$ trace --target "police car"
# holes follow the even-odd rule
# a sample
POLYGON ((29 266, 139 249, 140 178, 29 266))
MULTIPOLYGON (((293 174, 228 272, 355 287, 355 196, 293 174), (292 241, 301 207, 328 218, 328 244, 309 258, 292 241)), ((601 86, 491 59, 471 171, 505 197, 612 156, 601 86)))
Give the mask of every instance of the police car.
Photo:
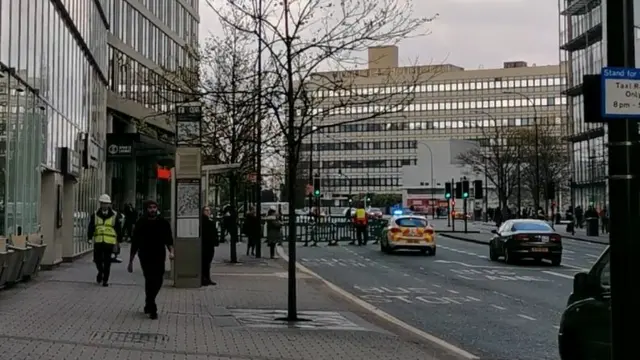
POLYGON ((423 254, 432 256, 436 254, 435 230, 429 223, 426 217, 412 214, 404 214, 398 209, 389 220, 389 225, 381 231, 379 242, 381 247, 381 251, 385 253, 391 253, 396 250, 420 250, 423 254))

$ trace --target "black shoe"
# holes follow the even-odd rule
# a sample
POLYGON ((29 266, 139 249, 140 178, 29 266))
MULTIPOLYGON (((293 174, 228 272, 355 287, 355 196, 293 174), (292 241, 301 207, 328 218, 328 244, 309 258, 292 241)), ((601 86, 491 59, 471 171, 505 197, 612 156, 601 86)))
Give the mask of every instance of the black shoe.
POLYGON ((157 312, 152 312, 149 314, 149 318, 153 320, 159 319, 158 318, 158 316, 157 312))
POLYGON ((96 278, 96 282, 99 284, 100 283, 102 283, 102 279, 103 277, 102 273, 98 273, 96 278))
POLYGON ((109 286, 108 282, 103 282, 102 285, 104 287, 108 287, 109 286))
POLYGON ((149 315, 151 312, 147 306, 145 306, 143 310, 144 312, 144 314, 149 315))

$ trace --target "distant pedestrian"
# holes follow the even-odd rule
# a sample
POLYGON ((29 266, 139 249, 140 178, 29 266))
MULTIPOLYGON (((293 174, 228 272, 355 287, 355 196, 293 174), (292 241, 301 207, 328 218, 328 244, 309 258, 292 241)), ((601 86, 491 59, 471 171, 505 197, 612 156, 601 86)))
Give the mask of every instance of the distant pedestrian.
POLYGON ((166 253, 168 250, 170 259, 174 257, 173 248, 173 239, 171 226, 167 220, 159 216, 158 206, 155 201, 149 200, 144 203, 143 207, 147 212, 136 222, 133 234, 130 256, 127 272, 133 272, 133 264, 136 254, 139 259, 145 281, 145 301, 144 312, 152 319, 158 319, 158 310, 156 302, 156 298, 163 284, 164 280, 166 253))
POLYGON ((91 216, 88 227, 88 240, 93 242, 93 259, 97 269, 96 283, 101 283, 104 288, 108 286, 113 253, 115 248, 121 240, 122 232, 118 213, 113 210, 111 206, 111 199, 109 195, 104 194, 99 197, 100 208, 91 216))
POLYGON ((275 258, 275 250, 276 246, 281 240, 281 232, 282 224, 279 217, 276 212, 275 208, 271 208, 268 212, 266 218, 266 233, 267 243, 269 247, 270 253, 270 258, 273 259, 275 258))
POLYGON ((216 283, 211 280, 211 266, 215 253, 215 249, 219 244, 218 234, 216 222, 211 216, 211 210, 208 206, 203 208, 201 219, 201 224, 202 232, 201 236, 202 280, 202 286, 216 285, 216 283))
POLYGON ((249 256, 249 255, 254 256, 256 247, 258 246, 261 238, 261 232, 262 228, 257 216, 254 208, 251 206, 245 216, 242 228, 242 233, 248 238, 247 244, 247 248, 246 255, 249 256))
POLYGON ((369 216, 367 212, 364 207, 364 203, 362 201, 355 210, 354 219, 354 225, 356 232, 357 242, 359 246, 363 245, 367 245, 368 239, 368 224, 369 216))

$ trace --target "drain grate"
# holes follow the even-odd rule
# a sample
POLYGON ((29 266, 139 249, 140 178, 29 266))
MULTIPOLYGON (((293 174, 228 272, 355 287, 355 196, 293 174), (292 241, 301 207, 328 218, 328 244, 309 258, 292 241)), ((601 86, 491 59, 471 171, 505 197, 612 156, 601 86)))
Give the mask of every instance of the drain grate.
POLYGON ((90 339, 93 341, 106 341, 118 343, 148 344, 156 344, 165 342, 169 339, 166 335, 154 333, 126 332, 95 332, 90 339))

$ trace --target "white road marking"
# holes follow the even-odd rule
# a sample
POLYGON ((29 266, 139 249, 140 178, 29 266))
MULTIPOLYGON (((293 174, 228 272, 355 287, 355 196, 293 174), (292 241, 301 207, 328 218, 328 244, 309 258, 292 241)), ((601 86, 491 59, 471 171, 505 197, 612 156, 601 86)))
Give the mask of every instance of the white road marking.
POLYGON ((459 294, 459 292, 454 290, 446 290, 449 292, 455 294, 459 294))
POLYGON ((481 300, 471 296, 467 296, 467 298, 471 300, 480 302, 481 300))
POLYGON ((568 267, 569 268, 578 270, 584 272, 588 272, 589 270, 584 268, 568 264, 563 264, 564 267, 568 267))
MULTIPOLYGON (((465 350, 447 342, 435 336, 410 325, 387 313, 373 305, 361 299, 357 296, 347 291, 327 280, 298 262, 295 265, 298 270, 316 278, 321 281, 329 288, 340 295, 376 315, 382 319, 392 323, 425 339, 464 358, 471 360, 479 360, 479 357, 465 350)), ((288 262, 290 258, 280 246, 277 249, 279 257, 288 262)))
POLYGON ((569 279, 573 279, 574 277, 569 275, 556 272, 550 271, 541 271, 546 274, 555 276, 569 279))
POLYGON ((555 325, 552 327, 557 330, 561 329, 560 328, 559 326, 555 325))
POLYGON ((592 257, 590 258, 598 259, 599 257, 599 256, 591 254, 584 254, 588 257, 592 257))
POLYGON ((517 314, 517 316, 521 317, 521 318, 533 321, 537 320, 536 319, 532 317, 522 314, 517 314))
POLYGON ((506 308, 504 307, 492 304, 491 305, 491 306, 499 310, 506 310, 506 308))
POLYGON ((476 280, 475 279, 461 275, 457 275, 457 277, 467 280, 472 281, 476 280))
POLYGON ((575 252, 570 250, 563 250, 563 253, 572 254, 576 253, 575 252))
POLYGON ((576 259, 575 258, 568 256, 563 256, 563 259, 571 261, 576 259))
POLYGON ((436 287, 438 288, 441 288, 441 285, 433 284, 430 285, 436 287))

